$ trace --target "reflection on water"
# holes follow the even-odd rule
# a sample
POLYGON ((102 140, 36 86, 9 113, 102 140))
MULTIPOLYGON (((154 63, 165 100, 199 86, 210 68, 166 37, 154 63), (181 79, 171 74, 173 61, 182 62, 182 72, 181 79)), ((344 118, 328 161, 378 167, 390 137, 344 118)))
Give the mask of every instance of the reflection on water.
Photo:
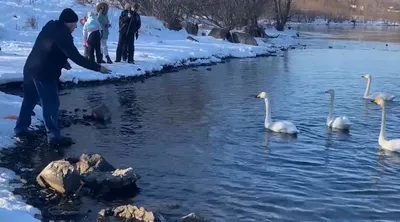
MULTIPOLYGON (((361 220, 397 220, 400 216, 398 204, 400 200, 400 167, 398 154, 383 155, 378 145, 381 111, 379 107, 362 99, 366 83, 360 76, 368 71, 373 77, 371 91, 386 91, 399 96, 398 53, 394 50, 372 50, 374 43, 369 43, 369 50, 357 48, 311 49, 290 51, 283 57, 234 60, 213 67, 211 73, 200 67, 197 71, 186 70, 149 79, 144 82, 121 85, 113 85, 67 90, 68 94, 61 98, 62 107, 71 109, 97 105, 103 102, 109 106, 112 113, 112 122, 105 125, 72 127, 65 130, 77 141, 64 155, 79 155, 83 152, 98 152, 117 167, 131 166, 142 178, 138 184, 142 191, 131 202, 165 214, 174 218, 193 211, 203 216, 221 221, 294 221, 361 220), (301 132, 296 138, 270 132, 264 129, 265 104, 262 100, 253 97, 263 90, 270 95, 272 118, 292 120, 301 132), (329 98, 323 92, 330 88, 335 90, 335 115, 346 115, 354 123, 349 133, 328 130, 325 123, 329 108, 329 98)), ((387 130, 389 138, 399 137, 400 110, 396 102, 388 106, 387 130)), ((89 208, 93 211, 85 221, 94 221, 99 208, 118 204, 86 200, 81 209, 89 208)))

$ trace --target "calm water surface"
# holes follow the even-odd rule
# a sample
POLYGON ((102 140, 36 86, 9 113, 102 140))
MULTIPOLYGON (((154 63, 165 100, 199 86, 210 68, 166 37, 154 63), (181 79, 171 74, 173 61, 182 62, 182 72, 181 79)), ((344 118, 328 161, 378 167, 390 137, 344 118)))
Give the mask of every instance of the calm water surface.
MULTIPOLYGON (((400 96, 399 56, 398 46, 391 43, 388 47, 380 43, 355 42, 349 45, 347 41, 317 40, 310 38, 303 40, 313 47, 307 49, 290 51, 282 57, 235 60, 215 66, 209 72, 202 66, 198 71, 186 70, 149 79, 142 83, 137 83, 65 90, 68 94, 61 97, 62 108, 74 109, 106 103, 112 111, 112 123, 105 126, 77 126, 64 130, 78 142, 66 151, 66 155, 79 155, 84 152, 98 152, 117 167, 131 167, 143 177, 138 183, 141 193, 128 202, 149 208, 173 218, 193 212, 216 221, 300 221, 400 219, 400 155, 384 152, 378 146, 381 112, 379 107, 362 99, 367 82, 360 76, 367 73, 373 75, 372 91, 387 91, 400 96), (279 135, 264 130, 265 105, 263 100, 254 98, 260 91, 266 91, 271 98, 272 119, 285 119, 293 121, 301 131, 297 138, 279 135), (323 92, 330 88, 336 90, 335 113, 348 116, 353 123, 350 133, 335 132, 326 128, 325 123, 328 112, 329 96, 323 92), (333 49, 327 49, 325 45, 334 45, 333 49)), ((388 107, 388 122, 387 131, 389 138, 399 138, 400 104, 396 101, 388 107)), ((93 221, 99 209, 106 206, 116 206, 110 203, 97 203, 86 200, 87 206, 94 211, 86 221, 93 221)))

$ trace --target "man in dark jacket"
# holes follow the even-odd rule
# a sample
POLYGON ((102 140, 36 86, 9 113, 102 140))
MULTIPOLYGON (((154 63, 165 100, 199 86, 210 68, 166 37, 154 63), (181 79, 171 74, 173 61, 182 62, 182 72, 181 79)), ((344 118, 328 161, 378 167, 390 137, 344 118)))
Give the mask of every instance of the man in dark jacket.
POLYGON ((111 72, 107 68, 82 56, 74 45, 71 33, 76 29, 78 20, 77 14, 71 8, 66 8, 61 13, 58 20, 52 20, 47 23, 40 32, 30 53, 26 61, 23 71, 24 78, 23 81, 24 94, 21 108, 17 122, 14 130, 17 137, 33 136, 33 132, 28 129, 31 124, 31 115, 34 108, 39 101, 43 111, 43 116, 48 136, 49 145, 60 146, 72 145, 73 141, 70 137, 61 136, 58 115, 59 104, 58 89, 58 83, 62 68, 69 70, 71 67, 67 60, 68 58, 80 66, 98 72, 106 74, 111 72))
POLYGON ((134 38, 136 34, 141 26, 141 22, 140 17, 136 11, 139 5, 136 3, 133 11, 130 4, 125 4, 125 10, 121 12, 119 19, 119 38, 116 55, 116 62, 120 62, 125 50, 126 50, 128 59, 128 63, 134 63, 134 38))

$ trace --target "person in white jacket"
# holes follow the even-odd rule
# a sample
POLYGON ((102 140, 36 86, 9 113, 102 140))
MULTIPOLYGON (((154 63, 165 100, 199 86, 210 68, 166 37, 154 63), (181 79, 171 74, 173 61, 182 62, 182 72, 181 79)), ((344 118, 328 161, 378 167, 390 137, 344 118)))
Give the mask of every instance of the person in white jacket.
POLYGON ((96 59, 98 64, 102 63, 101 44, 101 40, 102 28, 100 24, 97 19, 96 14, 93 12, 88 12, 87 19, 87 20, 83 28, 83 34, 84 44, 88 49, 88 53, 89 59, 93 61, 95 60, 94 55, 95 51, 96 53, 96 59))

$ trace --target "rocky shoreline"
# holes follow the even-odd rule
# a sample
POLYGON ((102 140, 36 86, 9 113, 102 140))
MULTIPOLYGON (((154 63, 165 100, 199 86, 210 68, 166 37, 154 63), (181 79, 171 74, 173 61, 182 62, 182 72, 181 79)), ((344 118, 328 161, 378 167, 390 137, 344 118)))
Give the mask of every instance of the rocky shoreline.
MULTIPOLYGON (((140 206, 127 205, 126 200, 134 197, 139 194, 141 189, 135 184, 141 177, 133 173, 131 168, 123 169, 116 169, 103 158, 96 154, 83 154, 79 157, 65 157, 63 148, 53 148, 47 147, 45 130, 44 126, 39 126, 36 132, 37 136, 33 141, 17 143, 17 148, 0 150, 0 167, 11 169, 23 179, 14 182, 21 185, 14 190, 14 194, 21 195, 27 203, 39 209, 42 214, 39 219, 46 222, 55 221, 77 221, 85 219, 90 214, 96 213, 87 205, 82 209, 85 202, 82 198, 111 203, 116 206, 103 209, 97 215, 99 222, 115 221, 112 219, 131 219, 131 221, 152 221, 156 222, 173 221, 207 221, 192 213, 179 219, 166 218, 157 212, 152 212, 140 206), (53 182, 53 186, 49 186, 50 183, 42 182, 43 178, 53 182), (53 179, 64 175, 62 180, 53 179), (72 164, 78 173, 73 173, 72 164), (40 155, 40 160, 35 162, 36 157, 40 155), (63 166, 67 161, 69 166, 63 166), (127 175, 125 180, 121 175, 127 175), (60 183, 64 188, 58 188, 60 183), (83 181, 80 186, 79 180, 83 181)), ((60 110, 60 123, 62 128, 67 128, 73 125, 81 125, 104 124, 108 119, 108 109, 103 104, 91 110, 77 109, 72 111, 60 110)))

